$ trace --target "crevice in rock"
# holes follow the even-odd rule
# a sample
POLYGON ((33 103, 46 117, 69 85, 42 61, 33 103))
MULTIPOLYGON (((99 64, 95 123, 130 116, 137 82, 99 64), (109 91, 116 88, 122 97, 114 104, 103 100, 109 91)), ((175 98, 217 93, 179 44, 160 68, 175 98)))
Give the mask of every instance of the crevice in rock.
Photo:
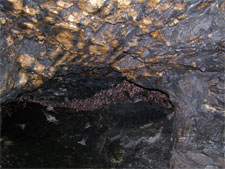
MULTIPOLYGON (((45 92, 42 96, 38 93, 27 93, 19 97, 13 102, 6 103, 1 105, 2 111, 5 115, 3 119, 1 137, 5 139, 1 142, 2 146, 1 167, 65 167, 83 167, 135 167, 169 168, 172 146, 173 114, 174 108, 166 94, 158 90, 148 90, 134 84, 125 80, 111 82, 111 87, 101 89, 87 97, 79 96, 72 98, 67 96, 63 100, 65 101, 51 99, 45 92)), ((89 84, 89 87, 96 89, 96 83, 89 84)), ((103 80, 106 85, 108 80, 103 80)))

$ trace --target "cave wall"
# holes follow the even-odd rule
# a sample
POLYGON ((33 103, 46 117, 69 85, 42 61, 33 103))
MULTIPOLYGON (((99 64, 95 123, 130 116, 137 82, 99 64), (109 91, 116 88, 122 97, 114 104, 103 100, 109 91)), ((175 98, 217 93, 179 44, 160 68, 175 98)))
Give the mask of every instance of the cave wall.
MULTIPOLYGON (((138 0, 86 0, 60 0, 56 1, 44 0, 39 1, 33 0, 1 0, 0 5, 0 51, 1 55, 0 60, 0 93, 1 103, 14 99, 20 94, 29 91, 34 91, 34 95, 38 95, 38 91, 48 86, 48 80, 57 76, 59 79, 55 89, 46 91, 46 95, 52 95, 53 99, 59 97, 53 93, 59 90, 61 86, 72 92, 73 76, 79 79, 83 73, 88 73, 88 77, 92 78, 95 71, 100 76, 106 76, 117 79, 124 78, 143 87, 151 89, 158 89, 168 94, 175 108, 174 137, 174 147, 171 168, 185 168, 224 167, 223 159, 224 129, 224 96, 225 90, 224 86, 225 40, 225 1, 192 1, 186 0, 182 1, 138 0), (108 68, 106 73, 100 69, 108 68)), ((62 92, 61 97, 68 97, 67 92, 62 92)), ((73 97, 73 93, 68 96, 73 97)))

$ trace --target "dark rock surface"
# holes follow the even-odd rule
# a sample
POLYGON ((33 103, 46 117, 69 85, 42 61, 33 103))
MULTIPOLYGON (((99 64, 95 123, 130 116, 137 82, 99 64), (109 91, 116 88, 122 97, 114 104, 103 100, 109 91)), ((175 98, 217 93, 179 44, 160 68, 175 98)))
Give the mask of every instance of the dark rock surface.
POLYGON ((135 103, 131 100, 124 98, 119 98, 115 104, 111 104, 107 109, 99 109, 87 111, 81 111, 77 112, 75 109, 63 108, 54 108, 55 112, 48 112, 48 114, 57 119, 58 123, 51 123, 51 121, 47 121, 43 112, 46 113, 46 108, 37 103, 27 102, 22 101, 3 106, 4 111, 8 110, 7 106, 10 106, 13 113, 6 117, 3 121, 2 136, 8 136, 3 142, 1 153, 1 159, 0 166, 4 168, 49 168, 50 165, 53 168, 107 168, 111 167, 122 168, 169 168, 170 163, 172 144, 172 118, 167 118, 172 115, 173 108, 164 108, 152 103, 150 96, 148 99, 139 98, 139 101, 135 103), (25 124, 23 128, 21 124, 25 124))
POLYGON ((103 90, 112 88, 111 83, 119 83, 122 79, 126 79, 144 88, 160 90, 169 95, 171 101, 175 109, 175 114, 173 128, 174 143, 170 168, 224 168, 224 125, 225 103, 225 16, 225 1, 214 1, 207 0, 203 1, 135 0, 97 0, 93 1, 73 0, 43 1, 27 0, 1 0, 0 5, 0 78, 0 103, 5 103, 19 96, 38 102, 43 102, 43 98, 50 102, 61 102, 66 107, 83 101, 69 102, 74 99, 90 99, 103 90), (87 94, 82 94, 87 90, 87 94))

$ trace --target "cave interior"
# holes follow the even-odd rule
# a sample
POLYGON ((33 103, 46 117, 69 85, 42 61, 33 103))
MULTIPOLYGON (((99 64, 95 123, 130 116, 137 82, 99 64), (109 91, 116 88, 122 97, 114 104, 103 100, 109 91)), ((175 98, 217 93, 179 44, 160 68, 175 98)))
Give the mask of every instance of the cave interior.
POLYGON ((108 69, 102 68, 92 72, 84 70, 82 74, 69 72, 64 74, 64 76, 57 75, 35 90, 22 93, 16 98, 1 105, 2 111, 7 113, 3 116, 1 138, 5 138, 2 142, 1 165, 8 167, 75 167, 142 167, 146 166, 168 168, 170 164, 171 152, 173 145, 173 122, 174 108, 167 94, 157 89, 147 89, 131 82, 112 69, 108 69))

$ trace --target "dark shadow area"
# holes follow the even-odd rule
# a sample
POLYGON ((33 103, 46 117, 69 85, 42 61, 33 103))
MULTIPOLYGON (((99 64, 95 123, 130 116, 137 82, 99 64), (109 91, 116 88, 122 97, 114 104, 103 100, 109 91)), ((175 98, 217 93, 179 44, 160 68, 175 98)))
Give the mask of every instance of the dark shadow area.
POLYGON ((135 96, 128 92, 124 91, 123 96, 119 97, 113 102, 106 107, 84 111, 77 111, 74 109, 63 107, 42 106, 38 103, 23 101, 19 101, 8 103, 1 106, 6 115, 3 119, 1 137, 4 138, 1 142, 1 168, 19 168, 23 167, 30 168, 41 168, 45 167, 58 168, 97 168, 101 167, 105 168, 109 167, 126 168, 169 168, 169 164, 171 156, 170 152, 172 148, 172 138, 173 110, 172 105, 166 106, 169 101, 164 94, 157 91, 141 91, 136 93, 135 96))

